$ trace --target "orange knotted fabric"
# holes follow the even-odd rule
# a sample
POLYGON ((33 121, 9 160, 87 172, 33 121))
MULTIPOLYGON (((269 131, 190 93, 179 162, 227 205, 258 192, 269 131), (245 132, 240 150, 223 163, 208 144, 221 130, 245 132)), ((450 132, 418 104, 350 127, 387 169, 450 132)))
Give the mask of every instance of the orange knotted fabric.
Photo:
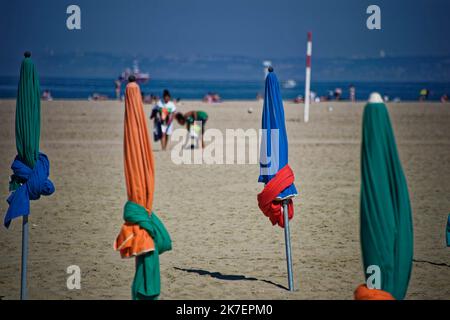
MULTIPOLYGON (((153 201, 154 185, 154 160, 151 143, 148 133, 146 117, 143 108, 141 92, 139 87, 135 82, 131 82, 126 86, 125 97, 124 138, 124 157, 125 177, 128 200, 136 203, 146 208, 149 214, 151 214, 153 201)), ((146 230, 135 224, 128 223, 124 223, 114 245, 115 250, 120 250, 121 256, 124 258, 135 256, 154 250, 154 242, 146 230)))
POLYGON ((365 284, 361 284, 363 285, 358 286, 354 293, 354 296, 355 300, 395 300, 395 298, 388 292, 382 290, 376 289, 369 289, 365 284))

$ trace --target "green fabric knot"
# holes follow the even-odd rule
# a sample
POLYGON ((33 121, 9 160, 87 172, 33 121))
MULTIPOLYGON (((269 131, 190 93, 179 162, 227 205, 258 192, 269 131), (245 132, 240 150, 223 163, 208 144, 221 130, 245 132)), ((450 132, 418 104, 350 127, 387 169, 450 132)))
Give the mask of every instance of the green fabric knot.
POLYGON ((153 211, 150 216, 144 207, 129 200, 125 205, 124 210, 124 220, 129 223, 137 224, 148 232, 154 241, 155 245, 155 250, 138 256, 136 259, 136 268, 135 275, 132 286, 132 300, 156 300, 160 293, 160 272, 159 255, 172 249, 171 239, 169 234, 164 225, 153 211))

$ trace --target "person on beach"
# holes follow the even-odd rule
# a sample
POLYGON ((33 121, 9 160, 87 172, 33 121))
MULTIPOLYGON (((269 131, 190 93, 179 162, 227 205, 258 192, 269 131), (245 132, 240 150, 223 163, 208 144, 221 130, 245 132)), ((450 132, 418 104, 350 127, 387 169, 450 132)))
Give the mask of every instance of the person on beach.
POLYGON ((219 103, 221 102, 221 98, 219 94, 217 93, 212 92, 209 92, 204 96, 203 101, 203 102, 208 103, 219 103))
POLYGON ((342 93, 342 89, 340 88, 336 88, 334 91, 334 97, 336 101, 339 101, 341 99, 342 93))
POLYGON ((49 90, 45 90, 42 95, 41 99, 47 101, 52 101, 53 99, 51 94, 49 90))
POLYGON ((163 92, 163 99, 158 101, 157 105, 156 105, 159 110, 161 118, 161 142, 162 150, 166 150, 168 143, 169 136, 172 134, 173 128, 173 123, 176 107, 171 98, 170 92, 166 88, 163 92))
POLYGON ((328 90, 327 97, 327 101, 332 101, 334 98, 334 91, 332 90, 328 90))
POLYGON ((419 95, 419 101, 423 101, 428 100, 428 99, 430 92, 428 89, 424 88, 425 89, 421 89, 419 95))
POLYGON ((114 83, 115 85, 115 90, 116 100, 121 100, 121 95, 120 97, 121 89, 121 82, 118 78, 117 81, 116 79, 114 83))
POLYGON ((194 137, 198 138, 198 134, 202 135, 201 136, 201 147, 204 148, 204 140, 203 135, 204 137, 205 126, 208 119, 208 114, 203 111, 190 111, 184 114, 180 112, 176 113, 176 119, 179 124, 183 126, 186 125, 188 132, 186 143, 187 144, 189 140, 189 137, 194 137), (201 127, 198 126, 198 122, 201 122, 201 127))
POLYGON ((108 96, 106 95, 105 95, 98 93, 94 92, 91 96, 88 97, 88 100, 91 101, 103 101, 108 100, 108 96))
POLYGON ((296 103, 304 103, 304 99, 302 95, 299 95, 295 98, 294 98, 293 102, 296 103))
POLYGON ((355 102, 356 100, 356 89, 354 85, 352 83, 349 87, 349 98, 351 102, 355 102))

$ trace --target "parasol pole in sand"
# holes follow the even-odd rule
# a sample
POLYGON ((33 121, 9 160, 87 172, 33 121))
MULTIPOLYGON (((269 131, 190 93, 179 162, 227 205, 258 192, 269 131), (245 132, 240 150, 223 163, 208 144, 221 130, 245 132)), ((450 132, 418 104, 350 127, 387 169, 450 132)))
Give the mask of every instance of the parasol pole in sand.
POLYGON ((23 216, 22 233, 22 252, 21 259, 22 257, 21 266, 21 284, 20 299, 23 300, 27 300, 27 271, 28 249, 28 238, 29 232, 28 217, 27 215, 23 216))
POLYGON ((310 97, 310 93, 311 71, 311 66, 312 44, 312 33, 308 31, 307 36, 307 43, 306 62, 306 66, 305 87, 305 100, 304 117, 304 121, 306 124, 309 120, 310 97))
POLYGON ((285 244, 286 250, 287 267, 288 275, 288 285, 289 291, 294 291, 293 271, 292 260, 291 246, 290 237, 289 221, 288 212, 288 204, 289 200, 285 198, 282 202, 283 209, 284 225, 285 244))

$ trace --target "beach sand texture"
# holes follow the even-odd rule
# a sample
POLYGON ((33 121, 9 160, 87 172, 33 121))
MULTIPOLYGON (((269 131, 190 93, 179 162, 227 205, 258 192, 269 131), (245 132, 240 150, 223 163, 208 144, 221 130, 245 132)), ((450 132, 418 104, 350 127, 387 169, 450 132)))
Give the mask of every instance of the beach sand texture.
MULTIPOLYGON (((153 144, 156 163, 156 184, 154 208, 172 235, 173 251, 161 255, 162 299, 352 299, 354 290, 363 280, 359 238, 360 139, 363 103, 320 103, 312 106, 308 125, 302 122, 303 106, 285 102, 290 164, 295 173, 299 197, 295 199, 295 215, 291 223, 291 233, 296 291, 291 293, 286 290, 287 280, 283 229, 272 226, 258 209, 256 196, 264 186, 257 183, 259 168, 258 164, 236 165, 175 165, 171 160, 171 152, 160 152, 160 144, 153 144)), ((48 155, 51 163, 51 177, 56 187, 55 194, 32 203, 30 221, 29 294, 30 299, 129 299, 135 261, 122 259, 111 247, 122 223, 122 211, 126 198, 123 168, 123 103, 112 101, 93 102, 83 101, 53 101, 42 103, 41 150, 48 155), (81 269, 81 290, 68 290, 66 267, 77 264, 81 269)), ((407 299, 450 299, 450 252, 445 243, 446 216, 450 213, 450 106, 436 103, 398 103, 389 107, 400 155, 409 186, 414 218, 415 259, 429 262, 414 262, 407 299)), ((262 102, 239 101, 210 105, 194 101, 183 101, 178 107, 181 111, 203 110, 209 113, 207 128, 217 128, 223 132, 228 128, 259 129, 261 121, 262 102), (250 115, 247 111, 250 106, 254 111, 250 115)), ((0 299, 18 299, 20 283, 21 219, 14 220, 9 230, 0 227, 0 299)), ((6 213, 10 165, 15 155, 14 122, 15 100, 0 100, 0 211, 6 213)), ((145 105, 146 113, 150 114, 150 106, 145 105)))

